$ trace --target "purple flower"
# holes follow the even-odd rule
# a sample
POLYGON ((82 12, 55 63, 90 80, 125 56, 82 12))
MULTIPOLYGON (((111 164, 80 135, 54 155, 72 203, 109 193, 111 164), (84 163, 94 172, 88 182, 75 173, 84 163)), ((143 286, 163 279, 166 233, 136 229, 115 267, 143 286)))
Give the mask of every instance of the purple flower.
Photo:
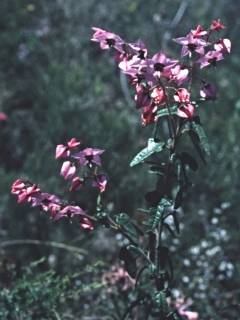
POLYGON ((204 53, 204 48, 210 43, 208 43, 204 40, 200 38, 196 37, 190 32, 186 37, 182 37, 174 39, 175 42, 182 45, 182 47, 181 56, 183 57, 188 55, 191 56, 193 52, 197 52, 198 54, 203 55, 204 53))
POLYGON ((170 74, 171 68, 173 68, 178 62, 177 60, 173 60, 168 58, 163 52, 159 52, 153 56, 148 62, 149 62, 149 66, 152 70, 151 71, 155 77, 165 76, 166 78, 170 74))
POLYGON ((200 67, 201 69, 210 65, 214 65, 215 66, 217 61, 224 59, 224 58, 223 54, 219 51, 208 51, 207 53, 198 60, 197 61, 200 65, 200 67))
POLYGON ((101 193, 104 192, 107 184, 107 179, 105 175, 104 174, 100 174, 95 176, 93 181, 92 186, 95 187, 99 188, 99 189, 101 193))
POLYGON ((57 212, 53 217, 54 220, 56 221, 64 217, 67 217, 72 218, 77 215, 84 215, 85 213, 83 209, 78 206, 67 205, 57 212))
POLYGON ((117 50, 121 52, 123 52, 123 49, 122 49, 124 42, 119 36, 113 33, 105 31, 105 30, 98 28, 92 27, 93 31, 95 31, 91 40, 95 42, 99 42, 100 43, 100 47, 105 50, 110 48, 113 47, 117 50))
POLYGON ((200 96, 206 100, 215 100, 216 98, 217 93, 217 89, 215 85, 208 83, 207 83, 201 88, 200 92, 200 96))
POLYGON ((91 166, 94 164, 98 166, 101 166, 101 160, 100 156, 105 150, 90 148, 85 148, 85 149, 72 156, 73 158, 78 160, 80 165, 86 166, 85 165, 91 166))

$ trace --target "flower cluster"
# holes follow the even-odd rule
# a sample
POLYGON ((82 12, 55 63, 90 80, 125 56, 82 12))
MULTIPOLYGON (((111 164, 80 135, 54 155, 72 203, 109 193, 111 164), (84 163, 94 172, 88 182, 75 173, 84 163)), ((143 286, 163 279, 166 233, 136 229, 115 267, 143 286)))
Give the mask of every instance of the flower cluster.
MULTIPOLYGON (((81 143, 75 139, 77 138, 73 138, 65 145, 61 144, 56 147, 56 151, 55 158, 58 159, 62 158, 66 160, 63 162, 60 174, 66 180, 71 180, 71 184, 70 191, 74 191, 77 190, 84 185, 87 181, 91 181, 91 186, 98 188, 100 192, 106 191, 105 190, 107 182, 105 174, 97 173, 98 166, 101 166, 101 159, 100 157, 104 150, 89 148, 79 149, 81 143), (84 174, 80 177, 78 174, 78 169, 84 174)), ((40 207, 45 212, 49 212, 52 219, 55 221, 65 217, 72 218, 77 216, 79 219, 80 226, 84 229, 92 230, 94 228, 93 224, 93 220, 80 206, 67 204, 57 196, 49 193, 42 192, 39 186, 28 181, 18 179, 13 183, 11 193, 18 196, 18 203, 30 203, 32 207, 40 207)))
POLYGON ((101 165, 101 155, 103 154, 104 150, 93 148, 86 147, 88 148, 79 149, 81 144, 76 138, 72 138, 66 145, 61 144, 56 146, 56 151, 55 158, 60 160, 60 158, 65 160, 62 165, 61 169, 60 174, 65 180, 70 180, 71 184, 70 191, 75 191, 80 189, 84 185, 88 182, 94 187, 96 187, 101 191, 99 192, 104 192, 107 184, 106 176, 102 173, 98 173, 98 169, 101 165), (78 175, 81 174, 81 176, 78 175))
POLYGON ((76 216, 80 219, 79 220, 80 226, 84 229, 93 230, 93 224, 91 218, 85 213, 83 209, 76 205, 72 205, 64 204, 58 196, 51 194, 40 191, 42 190, 37 185, 30 182, 19 179, 13 183, 11 191, 12 194, 17 195, 18 199, 18 203, 30 203, 32 207, 39 207, 45 212, 50 213, 51 218, 55 221, 65 217, 72 218, 76 216))
MULTIPOLYGON (((130 83, 135 88, 135 100, 137 108, 141 109, 141 116, 143 125, 147 125, 156 121, 158 117, 158 110, 162 108, 169 108, 169 105, 176 104, 178 108, 177 115, 183 118, 190 118, 194 116, 195 112, 195 104, 190 97, 191 84, 197 67, 204 68, 211 65, 216 65, 217 61, 222 60, 226 54, 230 53, 231 47, 231 43, 229 39, 218 38, 217 40, 210 40, 211 36, 226 27, 218 20, 214 20, 208 30, 205 30, 199 25, 185 36, 173 40, 182 46, 181 57, 181 61, 169 58, 165 53, 161 51, 149 57, 148 51, 146 45, 140 40, 134 43, 127 43, 116 34, 97 28, 93 28, 94 32, 92 41, 99 42, 102 49, 114 48, 116 55, 116 59, 122 72, 128 76, 130 83), (182 92, 187 96, 183 98, 182 92), (182 87, 184 84, 188 88, 182 87)), ((202 89, 201 87, 199 97, 203 100, 214 99, 216 95, 216 87, 210 84, 201 79, 202 89)))

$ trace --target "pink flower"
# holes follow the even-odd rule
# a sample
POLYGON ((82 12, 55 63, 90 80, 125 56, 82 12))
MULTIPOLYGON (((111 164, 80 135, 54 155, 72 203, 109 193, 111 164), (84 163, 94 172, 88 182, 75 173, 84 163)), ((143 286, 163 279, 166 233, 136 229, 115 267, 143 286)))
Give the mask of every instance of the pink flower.
POLYGON ((179 117, 186 118, 192 118, 194 116, 195 108, 191 103, 187 103, 187 104, 180 105, 180 107, 178 109, 177 114, 179 117))
POLYGON ((210 30, 214 31, 218 31, 227 28, 221 23, 220 19, 216 20, 213 20, 211 26, 210 25, 210 30))
POLYGON ((72 149, 78 147, 81 143, 79 140, 78 142, 76 138, 72 138, 67 144, 69 149, 72 149))
POLYGON ((11 192, 12 194, 16 194, 18 195, 25 187, 25 182, 22 180, 21 179, 17 179, 12 185, 11 192))
POLYGON ((107 183, 107 179, 105 175, 104 174, 100 174, 95 176, 93 181, 92 186, 95 187, 99 188, 99 189, 101 193, 105 191, 107 183))
POLYGON ((69 161, 65 161, 62 166, 61 170, 60 175, 63 176, 65 180, 68 180, 73 178, 76 172, 76 169, 75 165, 74 165, 69 161))
POLYGON ((105 150, 90 148, 85 148, 85 149, 81 151, 74 155, 73 154, 73 158, 78 160, 80 165, 86 166, 85 165, 91 166, 94 164, 98 166, 102 165, 101 164, 101 160, 100 156, 105 150))
POLYGON ((175 42, 182 45, 182 49, 181 56, 183 57, 188 55, 191 56, 193 52, 197 52, 198 54, 203 55, 204 53, 204 49, 208 44, 205 40, 198 38, 194 37, 194 35, 190 32, 186 37, 182 37, 174 39, 175 42))
POLYGON ((223 39, 219 39, 214 45, 214 49, 217 51, 221 52, 223 54, 229 54, 231 51, 231 41, 229 39, 225 38, 223 39))
POLYGON ((68 150, 67 146, 65 146, 62 144, 58 145, 57 145, 56 149, 55 158, 58 159, 66 157, 70 155, 70 151, 68 150))
POLYGON ((84 180, 83 178, 75 177, 72 180, 70 190, 71 191, 76 191, 81 188, 84 184, 84 180))
POLYGON ((185 310, 190 307, 192 303, 192 302, 189 298, 186 302, 183 298, 178 298, 175 303, 175 307, 176 307, 178 312, 180 316, 184 316, 187 320, 198 320, 199 318, 199 314, 197 312, 193 312, 188 310, 185 310))
POLYGON ((117 35, 113 33, 105 31, 105 30, 99 28, 93 27, 93 31, 95 31, 91 40, 95 42, 99 42, 100 44, 101 49, 103 49, 105 50, 110 48, 113 47, 117 50, 121 52, 123 52, 123 47, 124 41, 117 35))
POLYGON ((199 63, 201 69, 210 65, 214 65, 215 66, 217 61, 219 61, 223 59, 224 58, 222 53, 219 51, 210 51, 208 52, 198 60, 197 59, 197 63, 199 63))
POLYGON ((198 25, 196 28, 196 29, 191 30, 191 34, 192 34, 194 38, 200 38, 205 35, 207 34, 207 30, 206 32, 201 25, 198 25))
POLYGON ((80 144, 80 143, 76 138, 72 138, 71 140, 67 142, 67 146, 63 145, 64 144, 57 145, 56 150, 55 157, 56 159, 68 157, 70 154, 70 150, 75 148, 79 146, 80 144))
POLYGON ((178 64, 177 65, 172 68, 171 68, 170 72, 171 72, 169 76, 170 81, 173 81, 177 83, 177 85, 182 85, 185 81, 189 80, 188 79, 189 70, 185 67, 178 64))
POLYGON ((178 61, 176 60, 169 59, 163 52, 159 52, 153 56, 152 59, 149 60, 149 66, 152 70, 152 72, 155 77, 166 76, 168 75, 172 67, 176 65, 178 61))
POLYGON ((190 102, 190 95, 189 91, 185 88, 180 88, 178 89, 177 90, 177 94, 174 95, 174 100, 179 103, 183 103, 190 102))
POLYGON ((187 319, 188 320, 198 320, 199 318, 199 314, 197 312, 187 311, 181 310, 183 311, 179 311, 179 313, 181 316, 185 316, 187 319))
POLYGON ((166 100, 166 97, 165 92, 161 86, 157 86, 159 87, 155 87, 152 91, 150 95, 154 103, 154 104, 159 105, 164 104, 166 100))
POLYGON ((77 206, 68 205, 64 207, 53 216, 53 218, 55 221, 60 219, 64 217, 72 218, 77 215, 84 215, 85 213, 83 209, 78 206, 77 206))

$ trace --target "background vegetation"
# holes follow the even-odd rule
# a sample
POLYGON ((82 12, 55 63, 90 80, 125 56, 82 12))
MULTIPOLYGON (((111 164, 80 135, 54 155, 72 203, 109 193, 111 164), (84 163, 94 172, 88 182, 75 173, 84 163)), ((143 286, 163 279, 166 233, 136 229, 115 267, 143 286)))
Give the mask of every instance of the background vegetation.
MULTIPOLYGON (((238 2, 233 0, 172 1, 168 0, 77 1, 71 0, 32 1, 4 0, 0 4, 1 13, 0 28, 0 109, 10 117, 6 123, 0 122, 0 279, 2 290, 0 296, 0 319, 97 319, 105 315, 116 307, 107 294, 101 278, 111 264, 117 264, 117 249, 123 240, 106 231, 98 231, 94 236, 79 230, 78 226, 65 222, 53 223, 45 216, 27 206, 18 206, 10 194, 11 183, 18 177, 27 178, 39 183, 45 191, 67 196, 65 183, 58 177, 59 165, 54 159, 55 145, 75 136, 89 145, 107 149, 104 160, 109 179, 109 186, 104 198, 109 210, 127 212, 133 216, 144 203, 144 193, 151 185, 143 168, 129 169, 129 162, 133 156, 143 145, 149 129, 141 127, 138 113, 135 109, 125 79, 121 78, 112 57, 90 42, 92 26, 98 26, 118 33, 129 42, 141 38, 155 52, 162 48, 174 57, 179 51, 179 47, 172 42, 171 38, 183 35, 198 24, 208 26, 212 19, 220 18, 227 25, 226 34, 233 42, 233 54, 212 73, 212 80, 219 88, 218 100, 205 106, 201 113, 211 143, 212 155, 207 167, 201 167, 188 201, 182 212, 181 237, 174 240, 171 249, 175 252, 176 276, 176 287, 194 300, 194 307, 200 314, 200 320, 219 319, 238 319, 240 294, 239 229, 240 150, 239 146, 240 126, 239 29, 240 23, 238 2), (39 243, 29 244, 28 239, 38 239, 39 243), (17 238, 25 241, 11 242, 17 238), (58 243, 65 244, 59 249, 58 243)), ((86 194, 82 200, 91 209, 95 200, 95 194, 86 194)))

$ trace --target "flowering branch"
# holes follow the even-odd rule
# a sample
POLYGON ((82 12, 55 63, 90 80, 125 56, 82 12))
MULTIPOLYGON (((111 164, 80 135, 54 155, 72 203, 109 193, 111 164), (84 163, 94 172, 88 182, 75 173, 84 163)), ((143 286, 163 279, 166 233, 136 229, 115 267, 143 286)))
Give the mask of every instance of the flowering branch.
POLYGON ((219 20, 215 20, 207 30, 199 25, 185 36, 173 40, 182 47, 180 60, 170 58, 162 51, 158 52, 151 57, 145 44, 140 40, 134 43, 127 43, 119 35, 97 28, 93 28, 94 33, 92 38, 93 42, 98 42, 103 50, 114 49, 115 58, 122 73, 126 75, 130 85, 134 88, 136 107, 141 113, 141 120, 144 127, 154 124, 153 136, 149 138, 146 147, 137 154, 130 163, 131 168, 144 162, 150 166, 150 171, 156 175, 156 186, 154 190, 147 192, 145 196, 148 209, 141 210, 146 214, 142 222, 139 218, 135 221, 125 213, 111 215, 103 208, 102 195, 106 188, 107 182, 106 175, 99 171, 101 167, 101 157, 104 150, 92 148, 82 148, 80 142, 74 138, 65 145, 58 145, 56 149, 56 159, 64 159, 60 172, 61 177, 70 182, 70 191, 74 192, 88 186, 95 187, 99 190, 95 214, 89 214, 77 204, 71 204, 67 203, 55 195, 42 192, 38 186, 27 181, 17 180, 12 187, 12 193, 18 196, 18 203, 29 202, 33 207, 38 206, 44 211, 50 213, 51 218, 55 221, 65 217, 72 218, 76 216, 79 220, 80 225, 83 229, 92 230, 98 225, 102 225, 122 234, 128 240, 128 244, 120 249, 119 257, 123 264, 125 271, 118 272, 124 277, 128 274, 135 282, 135 288, 129 296, 129 305, 123 314, 118 310, 118 314, 121 319, 139 319, 139 312, 142 319, 181 320, 179 319, 198 320, 198 313, 187 310, 191 303, 183 300, 173 301, 172 292, 174 270, 170 252, 164 241, 167 235, 174 237, 180 232, 178 217, 178 210, 186 196, 191 183, 189 179, 189 170, 198 171, 198 162, 181 141, 189 143, 188 136, 201 161, 206 165, 206 157, 210 151, 206 136, 198 114, 201 104, 206 101, 216 99, 216 87, 200 76, 201 69, 217 65, 231 51, 231 43, 229 39, 218 38, 218 32, 226 27, 219 20), (164 130, 165 120, 168 125, 168 135, 164 130), (169 221, 171 217, 173 224, 169 221))

